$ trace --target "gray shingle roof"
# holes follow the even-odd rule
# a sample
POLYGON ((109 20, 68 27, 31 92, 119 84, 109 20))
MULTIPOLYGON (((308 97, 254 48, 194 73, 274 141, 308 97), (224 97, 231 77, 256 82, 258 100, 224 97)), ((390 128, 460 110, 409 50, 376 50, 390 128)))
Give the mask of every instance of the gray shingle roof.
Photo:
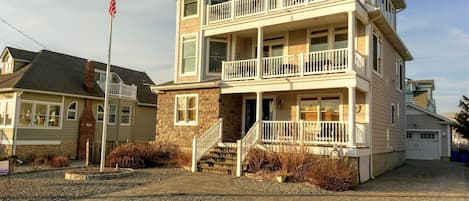
MULTIPOLYGON (((0 75, 0 88, 16 88, 36 90, 63 93, 87 96, 104 97, 104 92, 96 83, 92 93, 88 93, 85 86, 85 69, 86 59, 46 50, 43 50, 34 54, 30 64, 18 70, 11 74, 4 75, 0 75)), ((154 84, 146 73, 124 68, 117 66, 112 66, 111 71, 118 74, 122 79, 124 83, 128 85, 135 84, 137 87, 137 99, 139 103, 156 104, 156 96, 151 93, 150 86, 154 84), (144 84, 145 81, 148 85, 144 84)), ((14 52, 22 58, 27 58, 32 55, 26 51, 22 52, 15 48, 14 52)), ((106 70, 106 64, 97 62, 96 61, 95 69, 106 70)), ((9 48, 10 53, 16 60, 15 56, 9 48)))

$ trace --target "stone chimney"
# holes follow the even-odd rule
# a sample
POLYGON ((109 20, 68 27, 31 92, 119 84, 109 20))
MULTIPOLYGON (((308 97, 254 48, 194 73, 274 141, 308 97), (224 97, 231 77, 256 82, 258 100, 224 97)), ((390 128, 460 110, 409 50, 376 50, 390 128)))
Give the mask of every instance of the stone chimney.
POLYGON ((93 93, 93 91, 95 83, 95 62, 91 60, 88 60, 85 66, 85 85, 88 93, 93 93))

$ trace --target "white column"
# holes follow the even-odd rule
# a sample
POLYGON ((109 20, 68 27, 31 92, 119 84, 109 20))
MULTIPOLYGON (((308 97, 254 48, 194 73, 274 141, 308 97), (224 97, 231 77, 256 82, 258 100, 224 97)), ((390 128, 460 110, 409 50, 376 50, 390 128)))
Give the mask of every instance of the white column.
POLYGON ((198 80, 199 82, 203 80, 204 78, 203 79, 205 68, 205 60, 206 50, 205 52, 206 40, 205 35, 203 30, 200 31, 199 49, 197 54, 196 52, 196 56, 198 57, 198 80))
POLYGON ((262 63, 263 55, 263 27, 258 27, 258 31, 257 46, 257 62, 256 77, 257 79, 261 79, 262 77, 262 71, 263 67, 262 63))
POLYGON ((260 123, 262 120, 263 106, 262 101, 263 103, 263 93, 264 92, 260 91, 255 95, 257 95, 256 104, 256 121, 260 123))
POLYGON ((356 21, 355 14, 353 11, 349 11, 348 14, 348 66, 349 70, 353 70, 354 63, 355 59, 355 47, 356 27, 356 21))
POLYGON ((365 69, 366 77, 371 78, 372 60, 372 40, 373 36, 372 29, 372 25, 370 22, 368 25, 367 23, 365 30, 366 34, 366 38, 365 42, 366 46, 366 56, 367 54, 365 65, 365 69))
POLYGON ((349 125, 348 129, 349 137, 349 147, 355 147, 356 143, 355 132, 355 126, 356 122, 355 115, 356 93, 356 88, 354 87, 349 87, 348 90, 348 121, 349 125))
POLYGON ((366 139, 366 146, 370 146, 371 144, 371 95, 369 91, 365 96, 365 107, 366 113, 365 122, 367 123, 366 128, 366 133, 365 131, 366 139))
POLYGON ((233 35, 232 33, 231 40, 231 61, 235 61, 236 59, 236 53, 237 41, 238 43, 237 39, 237 35, 235 32, 233 35))

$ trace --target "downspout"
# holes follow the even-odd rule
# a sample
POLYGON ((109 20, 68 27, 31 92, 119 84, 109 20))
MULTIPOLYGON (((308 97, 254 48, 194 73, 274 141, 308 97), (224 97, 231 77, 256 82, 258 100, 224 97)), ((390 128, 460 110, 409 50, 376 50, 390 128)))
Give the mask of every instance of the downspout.
MULTIPOLYGON (((371 124, 368 126, 372 129, 369 130, 370 148, 370 178, 374 180, 375 178, 373 174, 374 170, 373 161, 373 145, 372 128, 371 121, 367 123, 371 124)), ((370 103, 371 103, 372 103, 372 98, 373 90, 372 79, 373 77, 372 70, 370 69, 371 75, 370 79, 371 83, 370 92, 370 103)), ((368 25, 373 29, 373 22, 383 15, 381 11, 380 14, 374 18, 370 20, 369 21, 368 25)), ((369 44, 368 44, 369 53, 368 51, 369 56, 371 51, 373 51, 369 47, 373 45, 372 44, 373 31, 371 31, 371 35, 369 37, 371 38, 367 39, 372 42, 369 44)), ((370 121, 372 118, 372 105, 370 104, 369 108, 370 116, 370 121)), ((372 68, 369 61, 370 68, 371 68, 372 68)))
POLYGON ((23 93, 23 91, 18 91, 20 92, 15 92, 15 114, 13 124, 14 131, 13 136, 12 152, 12 156, 16 156, 17 134, 17 126, 19 118, 19 112, 20 106, 19 108, 20 101, 20 97, 23 93))

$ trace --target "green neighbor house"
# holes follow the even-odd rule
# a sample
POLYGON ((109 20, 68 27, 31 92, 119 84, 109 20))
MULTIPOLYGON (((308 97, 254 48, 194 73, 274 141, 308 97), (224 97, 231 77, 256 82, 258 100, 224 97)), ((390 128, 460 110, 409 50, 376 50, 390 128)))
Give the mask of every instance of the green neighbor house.
MULTIPOLYGON (((73 159, 83 159, 85 154, 86 141, 100 142, 102 133, 102 123, 104 115, 104 93, 106 64, 47 50, 34 52, 7 47, 1 53, 0 58, 3 65, 0 77, 0 147, 9 155, 15 155, 22 160, 32 156, 41 157, 55 155, 66 155, 73 159)), ((107 142, 145 142, 154 141, 156 121, 156 97, 150 92, 150 86, 155 84, 146 73, 116 66, 111 66, 112 82, 109 92, 110 98, 107 142)))

